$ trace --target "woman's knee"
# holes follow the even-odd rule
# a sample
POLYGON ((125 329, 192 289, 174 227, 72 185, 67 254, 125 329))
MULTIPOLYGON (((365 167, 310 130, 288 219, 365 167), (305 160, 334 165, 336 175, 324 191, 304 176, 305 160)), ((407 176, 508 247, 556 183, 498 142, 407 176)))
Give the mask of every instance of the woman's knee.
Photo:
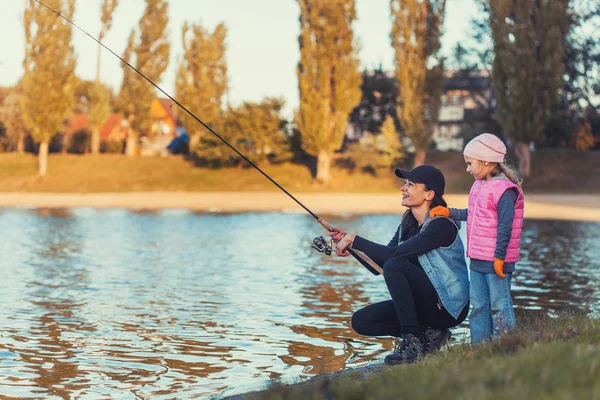
POLYGON ((352 317, 351 320, 351 325, 353 330, 357 333, 363 335, 365 335, 365 323, 364 318, 361 317, 361 310, 355 312, 352 317))
POLYGON ((407 267, 412 265, 411 263, 405 260, 398 258, 391 258, 383 264, 383 266, 384 276, 388 274, 389 273, 401 273, 403 269, 407 267))

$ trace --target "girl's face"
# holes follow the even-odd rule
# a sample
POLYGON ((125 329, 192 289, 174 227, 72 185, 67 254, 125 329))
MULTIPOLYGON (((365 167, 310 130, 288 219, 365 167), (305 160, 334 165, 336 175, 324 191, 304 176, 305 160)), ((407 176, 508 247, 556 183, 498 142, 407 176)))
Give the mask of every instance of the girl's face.
POLYGON ((402 196, 402 205, 408 208, 421 206, 425 201, 431 201, 435 195, 434 191, 426 189, 426 185, 421 183, 415 183, 406 179, 401 188, 402 196))
POLYGON ((466 171, 470 174, 477 180, 485 180, 491 178, 491 174, 497 164, 486 161, 482 161, 474 159, 465 155, 464 159, 467 166, 466 171))

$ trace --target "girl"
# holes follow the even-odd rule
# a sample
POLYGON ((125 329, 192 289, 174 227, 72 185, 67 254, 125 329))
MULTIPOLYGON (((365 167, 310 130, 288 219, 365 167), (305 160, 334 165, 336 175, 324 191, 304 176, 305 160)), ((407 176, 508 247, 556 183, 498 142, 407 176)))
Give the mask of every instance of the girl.
POLYGON ((456 220, 467 221, 467 257, 470 257, 470 299, 473 307, 469 319, 472 344, 480 343, 515 327, 516 323, 510 291, 512 274, 519 258, 520 242, 524 211, 524 199, 518 175, 504 164, 506 148, 502 141, 494 135, 485 133, 476 137, 468 143, 463 152, 468 171, 475 179, 468 198, 468 209, 450 209, 439 206, 431 210, 430 216, 448 216, 456 220))

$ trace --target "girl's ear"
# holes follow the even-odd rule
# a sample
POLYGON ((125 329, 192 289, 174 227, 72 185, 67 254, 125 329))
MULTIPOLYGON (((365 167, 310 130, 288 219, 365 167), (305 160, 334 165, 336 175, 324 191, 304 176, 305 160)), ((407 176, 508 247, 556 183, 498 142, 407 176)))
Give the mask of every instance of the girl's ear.
POLYGON ((482 161, 484 166, 487 167, 491 164, 489 161, 482 161))

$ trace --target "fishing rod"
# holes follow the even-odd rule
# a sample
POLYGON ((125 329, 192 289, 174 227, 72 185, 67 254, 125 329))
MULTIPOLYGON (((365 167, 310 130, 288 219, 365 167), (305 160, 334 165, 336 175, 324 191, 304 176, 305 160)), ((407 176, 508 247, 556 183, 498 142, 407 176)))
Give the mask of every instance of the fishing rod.
MULTIPOLYGON (((322 226, 329 232, 336 230, 325 220, 317 215, 296 198, 255 164, 220 135, 177 100, 167 93, 154 82, 135 67, 74 22, 46 4, 39 0, 33 0, 59 17, 63 19, 89 37, 105 49, 138 74, 158 90, 219 139, 259 172, 300 206, 314 218, 322 226)), ((371 272, 376 275, 382 272, 380 267, 364 254, 348 247, 347 251, 371 272)), ((325 254, 330 255, 332 251, 332 245, 329 245, 322 236, 314 239, 311 245, 316 250, 325 254)))

